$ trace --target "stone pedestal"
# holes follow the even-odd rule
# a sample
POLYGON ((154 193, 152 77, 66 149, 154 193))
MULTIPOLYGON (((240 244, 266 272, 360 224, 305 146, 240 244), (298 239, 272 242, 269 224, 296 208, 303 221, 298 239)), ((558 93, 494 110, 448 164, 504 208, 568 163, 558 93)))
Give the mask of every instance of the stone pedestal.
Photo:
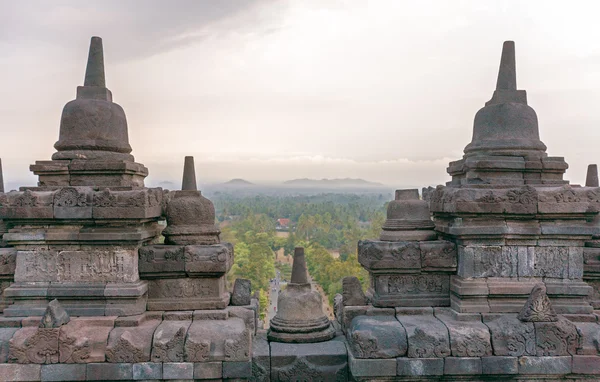
POLYGON ((15 304, 4 313, 8 316, 41 315, 48 300, 58 298, 71 315, 119 315, 138 314, 145 311, 147 284, 139 279, 137 249, 144 243, 154 240, 159 232, 157 221, 161 214, 162 189, 118 190, 100 190, 90 187, 65 187, 50 190, 35 188, 6 194, 8 203, 0 208, 0 216, 11 223, 13 227, 5 236, 6 241, 16 249, 15 283, 5 291, 5 296, 14 299, 15 304))
POLYGON ((365 240, 358 243, 358 256, 360 264, 369 271, 371 278, 371 284, 368 292, 372 297, 372 304, 378 307, 417 306, 450 306, 450 275, 456 271, 456 252, 454 244, 443 240, 429 241, 400 241, 390 242, 371 240, 365 240))
POLYGON ((234 253, 232 244, 227 243, 210 245, 153 245, 140 248, 139 253, 139 270, 141 278, 147 280, 149 286, 148 305, 148 310, 168 310, 225 309, 229 304, 231 294, 227 291, 225 276, 233 264, 234 253))
POLYGON ((466 146, 463 159, 449 164, 448 173, 453 177, 446 187, 439 186, 431 195, 430 204, 438 232, 446 239, 457 244, 458 272, 451 280, 452 308, 459 312, 495 312, 516 313, 525 302, 534 284, 543 281, 558 313, 584 315, 592 313, 592 308, 584 299, 592 290, 583 280, 584 242, 591 240, 598 228, 593 222, 600 209, 600 188, 571 186, 562 178, 567 166, 563 158, 546 156, 546 147, 540 140, 536 113, 527 103, 525 91, 516 90, 516 71, 513 42, 508 42, 504 45, 498 80, 498 86, 493 97, 477 114, 474 122, 472 142, 466 146))

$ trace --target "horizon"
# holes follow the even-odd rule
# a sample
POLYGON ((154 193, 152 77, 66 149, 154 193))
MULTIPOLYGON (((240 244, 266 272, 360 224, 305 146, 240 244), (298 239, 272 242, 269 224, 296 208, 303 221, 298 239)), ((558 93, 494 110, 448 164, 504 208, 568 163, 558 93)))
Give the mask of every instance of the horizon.
POLYGON ((300 178, 358 178, 396 188, 420 188, 448 182, 447 163, 460 159, 472 135, 473 117, 493 93, 503 40, 516 40, 518 88, 528 91, 529 104, 536 110, 540 123, 540 135, 550 156, 564 156, 570 166, 565 178, 576 184, 584 184, 587 165, 596 162, 600 117, 593 112, 600 99, 600 77, 596 70, 600 49, 595 43, 600 32, 591 28, 597 3, 577 4, 567 9, 544 2, 466 1, 458 7, 438 0, 412 4, 387 0, 367 5, 361 2, 224 1, 214 4, 183 0, 171 4, 106 1, 98 8, 87 3, 68 1, 57 4, 29 0, 0 6, 0 13, 7 16, 0 42, 5 54, 0 61, 0 70, 10 74, 3 85, 7 91, 0 98, 0 124, 7 127, 0 148, 6 190, 38 183, 27 167, 37 160, 49 160, 58 137, 60 112, 82 83, 90 36, 103 37, 107 85, 127 115, 132 154, 151 171, 145 183, 151 187, 165 181, 180 185, 184 155, 194 155, 199 184, 221 183, 236 178, 267 185, 300 178), (578 137, 577 143, 564 137, 578 137))

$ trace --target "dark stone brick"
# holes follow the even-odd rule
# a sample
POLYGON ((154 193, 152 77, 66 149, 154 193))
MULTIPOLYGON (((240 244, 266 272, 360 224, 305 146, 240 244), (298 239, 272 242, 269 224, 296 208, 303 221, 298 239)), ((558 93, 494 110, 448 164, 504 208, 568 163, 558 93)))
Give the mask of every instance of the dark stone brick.
POLYGON ((439 375, 444 375, 444 358, 397 358, 397 375, 404 376, 416 376, 439 375))
POLYGON ((503 356, 495 356, 491 357, 481 357, 482 369, 482 374, 518 374, 518 361, 517 357, 503 356))
POLYGON ((41 372, 41 365, 25 364, 0 364, 0 376, 6 381, 36 381, 40 380, 41 372))
POLYGON ((444 374, 453 375, 465 375, 482 374, 482 365, 481 358, 477 357, 447 357, 445 360, 444 370, 444 374))
POLYGON ((86 364, 49 364, 47 365, 42 365, 41 370, 41 381, 86 381, 86 364))
POLYGON ((194 379, 194 364, 189 362, 177 362, 175 363, 163 363, 163 379, 167 380, 170 379, 194 379))
POLYGON ((101 381, 112 380, 133 380, 133 368, 131 363, 91 363, 87 365, 87 380, 101 381))
POLYGON ((600 356, 590 355, 576 355, 578 356, 573 356, 572 371, 573 374, 600 374, 600 356))
POLYGON ((222 373, 223 378, 250 378, 252 375, 252 362, 229 362, 225 361, 223 364, 223 369, 222 373))
POLYGON ((571 356, 554 356, 536 357, 524 356, 519 358, 519 374, 538 374, 559 375, 568 374, 571 372, 572 360, 571 356))
POLYGON ((133 380, 143 380, 162 379, 162 363, 144 362, 146 363, 139 363, 133 364, 133 380))
POLYGON ((194 363, 194 379, 217 379, 222 377, 223 369, 222 362, 203 362, 201 363, 194 363))

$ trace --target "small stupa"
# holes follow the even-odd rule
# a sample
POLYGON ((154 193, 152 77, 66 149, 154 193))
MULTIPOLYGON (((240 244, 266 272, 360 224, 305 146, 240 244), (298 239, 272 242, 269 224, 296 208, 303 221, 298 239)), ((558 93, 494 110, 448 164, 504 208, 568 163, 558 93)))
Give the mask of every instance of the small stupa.
POLYGON ((586 179, 585 186, 588 187, 599 187, 598 169, 596 164, 590 164, 589 166, 588 164, 586 179))
POLYGON ((292 270, 291 281, 278 297, 278 310, 276 316, 271 320, 268 335, 269 340, 277 342, 300 343, 309 343, 326 341, 334 337, 335 332, 329 320, 322 310, 322 296, 316 291, 311 290, 311 285, 308 281, 308 277, 303 247, 295 248, 292 270))
POLYGON ((430 240, 434 240, 438 237, 434 230, 434 223, 431 219, 428 204, 425 200, 420 199, 417 189, 395 190, 395 199, 388 204, 387 211, 387 218, 382 227, 382 231, 380 235, 380 240, 385 241, 397 241, 404 240, 409 241, 430 240))
POLYGON ((220 231, 215 224, 215 209, 213 203, 202 195, 197 189, 194 161, 193 156, 185 156, 184 169, 181 191, 174 191, 171 199, 166 208, 166 214, 167 226, 163 232, 166 244, 185 245, 203 245, 218 244, 220 231))

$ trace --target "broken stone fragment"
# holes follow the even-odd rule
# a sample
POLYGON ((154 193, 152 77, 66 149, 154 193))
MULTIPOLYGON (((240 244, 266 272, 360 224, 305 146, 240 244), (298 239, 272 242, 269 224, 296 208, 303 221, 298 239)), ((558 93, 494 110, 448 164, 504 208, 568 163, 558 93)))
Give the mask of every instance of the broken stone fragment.
POLYGON ((234 285, 233 291, 231 299, 231 304, 235 306, 241 306, 250 305, 251 301, 251 281, 246 279, 236 279, 234 285))
POLYGON ((67 312, 62 306, 56 298, 49 303, 43 316, 41 322, 39 326, 41 328, 58 328, 63 325, 67 324, 71 320, 67 312))
POLYGON ((343 291, 342 295, 343 299, 342 300, 343 306, 363 306, 367 304, 367 301, 361 286, 360 282, 357 277, 353 276, 347 276, 342 279, 342 287, 343 291))

